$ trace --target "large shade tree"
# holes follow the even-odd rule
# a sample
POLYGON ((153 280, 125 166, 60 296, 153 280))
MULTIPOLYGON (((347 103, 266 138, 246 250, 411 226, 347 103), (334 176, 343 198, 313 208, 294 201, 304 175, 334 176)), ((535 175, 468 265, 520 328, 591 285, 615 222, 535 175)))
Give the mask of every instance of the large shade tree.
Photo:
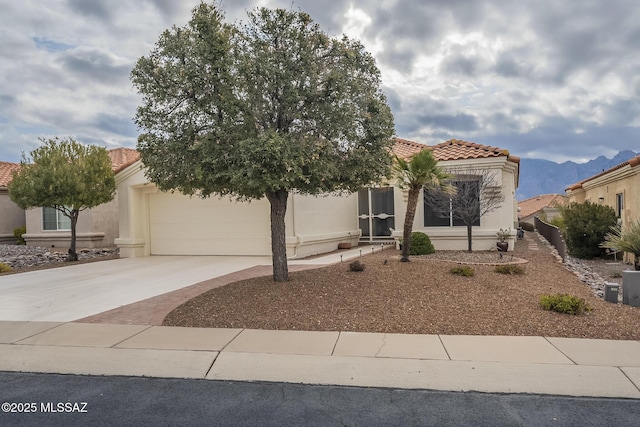
POLYGON ((448 195, 455 195, 455 188, 448 184, 447 179, 451 177, 437 163, 430 150, 424 149, 412 157, 408 160, 397 156, 394 157, 394 164, 393 168, 397 183, 400 188, 408 190, 408 198, 403 230, 402 254, 401 259, 402 262, 408 262, 409 258, 411 242, 411 237, 417 204, 421 191, 425 188, 448 195))
POLYGON ((340 191, 353 191, 378 180, 388 172, 391 161, 389 153, 393 131, 393 118, 381 89, 380 73, 373 58, 357 40, 327 37, 306 13, 262 8, 248 14, 248 22, 243 25, 227 25, 218 6, 202 3, 193 10, 192 18, 186 26, 165 31, 149 55, 139 59, 132 72, 132 82, 144 99, 134 119, 142 131, 137 144, 148 178, 162 190, 178 190, 184 194, 205 197, 215 194, 242 200, 267 198, 271 207, 271 238, 274 281, 288 281, 284 220, 289 192, 316 194, 340 191))
POLYGON ((29 157, 23 155, 20 169, 14 171, 12 180, 8 187, 10 198, 23 209, 46 207, 55 209, 70 219, 71 229, 71 238, 68 261, 78 260, 76 249, 76 226, 80 212, 112 200, 115 194, 115 180, 111 160, 105 148, 93 145, 83 145, 71 138, 61 139, 57 138, 42 140, 43 145, 31 152, 29 157))

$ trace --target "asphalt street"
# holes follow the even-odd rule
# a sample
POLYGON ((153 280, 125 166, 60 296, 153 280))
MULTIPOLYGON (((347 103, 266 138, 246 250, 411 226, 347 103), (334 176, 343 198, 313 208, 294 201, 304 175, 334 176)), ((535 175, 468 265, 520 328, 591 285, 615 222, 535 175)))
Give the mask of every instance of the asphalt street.
POLYGON ((640 400, 595 398, 577 398, 540 395, 471 393, 418 390, 323 386, 277 383, 232 382, 131 377, 112 377, 0 372, 0 426, 77 426, 127 425, 288 426, 575 426, 637 426, 640 421, 640 400))

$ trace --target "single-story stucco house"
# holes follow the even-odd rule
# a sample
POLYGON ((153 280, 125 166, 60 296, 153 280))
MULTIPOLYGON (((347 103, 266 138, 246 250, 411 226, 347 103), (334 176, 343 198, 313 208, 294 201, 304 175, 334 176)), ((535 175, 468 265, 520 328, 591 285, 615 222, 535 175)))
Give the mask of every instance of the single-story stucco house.
MULTIPOLYGON (((567 187, 566 192, 570 203, 583 203, 587 201, 612 207, 615 211, 623 231, 633 221, 640 221, 640 156, 636 156, 600 173, 567 187)), ((625 261, 633 263, 633 255, 625 254, 625 261)))
MULTIPOLYGON (((119 231, 118 222, 118 200, 117 196, 111 201, 81 212, 79 216, 76 231, 76 244, 78 249, 85 248, 103 248, 114 247, 114 241, 118 236, 119 231)), ((23 211, 23 225, 26 221, 27 234, 22 235, 28 246, 54 247, 58 249, 68 249, 70 245, 71 235, 69 218, 52 208, 45 207, 30 209, 23 211)), ((112 162, 112 170, 117 173, 139 159, 139 154, 136 149, 124 148, 107 150, 112 162)))
POLYGON ((560 214, 560 208, 566 205, 569 202, 567 196, 556 194, 547 194, 537 196, 518 202, 518 209, 519 221, 528 223, 534 225, 534 217, 550 220, 560 214))
POLYGON ((11 181, 13 171, 20 169, 20 164, 8 162, 0 161, 0 244, 12 244, 16 243, 16 239, 13 233, 14 229, 25 225, 25 211, 15 204, 10 198, 8 192, 8 185, 11 181))
MULTIPOLYGON (((146 178, 141 160, 137 160, 123 169, 116 175, 119 235, 115 242, 119 248, 121 257, 135 257, 153 255, 271 255, 270 237, 269 202, 265 199, 244 203, 214 196, 204 199, 186 196, 179 193, 162 192, 146 178)), ((335 250, 340 242, 356 245, 360 241, 383 243, 391 243, 400 236, 406 208, 406 193, 391 183, 365 189, 350 195, 305 196, 292 192, 289 197, 286 218, 287 255, 292 259, 335 250)), ((393 153, 407 158, 421 150, 430 149, 444 168, 458 168, 468 166, 489 170, 497 176, 501 184, 495 191, 501 191, 505 200, 500 208, 482 217, 479 226, 473 228, 474 250, 489 250, 495 248, 497 231, 501 228, 516 228, 517 222, 515 192, 518 182, 519 158, 501 149, 458 140, 452 140, 433 146, 428 146, 396 137, 393 153)), ((466 227, 451 223, 434 225, 425 219, 425 210, 421 199, 414 224, 414 230, 427 232, 437 249, 467 249, 466 227)))

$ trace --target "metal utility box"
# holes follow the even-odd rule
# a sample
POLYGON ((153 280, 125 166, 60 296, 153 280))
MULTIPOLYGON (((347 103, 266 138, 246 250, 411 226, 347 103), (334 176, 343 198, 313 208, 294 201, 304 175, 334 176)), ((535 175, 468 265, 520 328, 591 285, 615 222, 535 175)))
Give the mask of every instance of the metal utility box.
POLYGON ((619 289, 620 285, 615 283, 606 283, 605 286, 605 292, 604 297, 605 301, 612 303, 618 303, 618 301, 619 289))
POLYGON ((640 307, 640 271, 623 271, 623 304, 627 304, 633 306, 640 307))

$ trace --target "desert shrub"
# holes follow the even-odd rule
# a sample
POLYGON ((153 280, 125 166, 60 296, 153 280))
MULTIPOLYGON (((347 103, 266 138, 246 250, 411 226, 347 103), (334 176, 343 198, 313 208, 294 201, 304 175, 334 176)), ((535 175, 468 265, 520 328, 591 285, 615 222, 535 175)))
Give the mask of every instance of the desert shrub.
POLYGON ((349 270, 353 272, 360 272, 364 271, 365 267, 365 265, 358 260, 355 260, 349 264, 349 270))
POLYGON ((16 244, 19 245, 25 245, 26 243, 24 239, 23 240, 22 235, 26 233, 26 226, 20 226, 22 227, 18 227, 13 230, 13 234, 16 239, 16 244))
POLYGON ((524 269, 522 266, 515 264, 503 264, 495 267, 495 272, 502 274, 517 275, 525 274, 524 273, 524 269))
POLYGON ((611 227, 611 232, 607 233, 600 247, 611 250, 615 250, 634 254, 634 267, 636 271, 640 271, 640 221, 633 221, 630 225, 623 230, 620 226, 611 227))
POLYGON ((564 234, 565 242, 570 254, 578 258, 589 259, 604 255, 605 249, 600 247, 600 243, 604 241, 606 235, 617 222, 616 214, 613 208, 609 206, 586 202, 584 203, 572 203, 561 209, 565 227, 564 234))
POLYGON ((540 306, 545 310, 553 311, 567 314, 578 315, 591 310, 591 308, 584 299, 568 294, 553 294, 549 295, 542 295, 540 298, 540 306))
POLYGON ((519 227, 526 231, 532 232, 536 230, 535 229, 534 225, 526 222, 519 222, 519 227))
POLYGON ((435 253, 435 249, 429 238, 425 233, 419 232, 412 232, 411 236, 410 255, 425 255, 435 253))
POLYGON ((465 276, 466 277, 470 277, 474 275, 474 271, 472 267, 468 266, 457 266, 452 268, 451 268, 450 272, 455 275, 465 276))
POLYGON ((0 273, 4 273, 9 272, 13 269, 8 265, 0 262, 0 273))
POLYGON ((561 215, 557 215, 545 222, 556 227, 563 233, 564 233, 566 228, 564 219, 561 215))

